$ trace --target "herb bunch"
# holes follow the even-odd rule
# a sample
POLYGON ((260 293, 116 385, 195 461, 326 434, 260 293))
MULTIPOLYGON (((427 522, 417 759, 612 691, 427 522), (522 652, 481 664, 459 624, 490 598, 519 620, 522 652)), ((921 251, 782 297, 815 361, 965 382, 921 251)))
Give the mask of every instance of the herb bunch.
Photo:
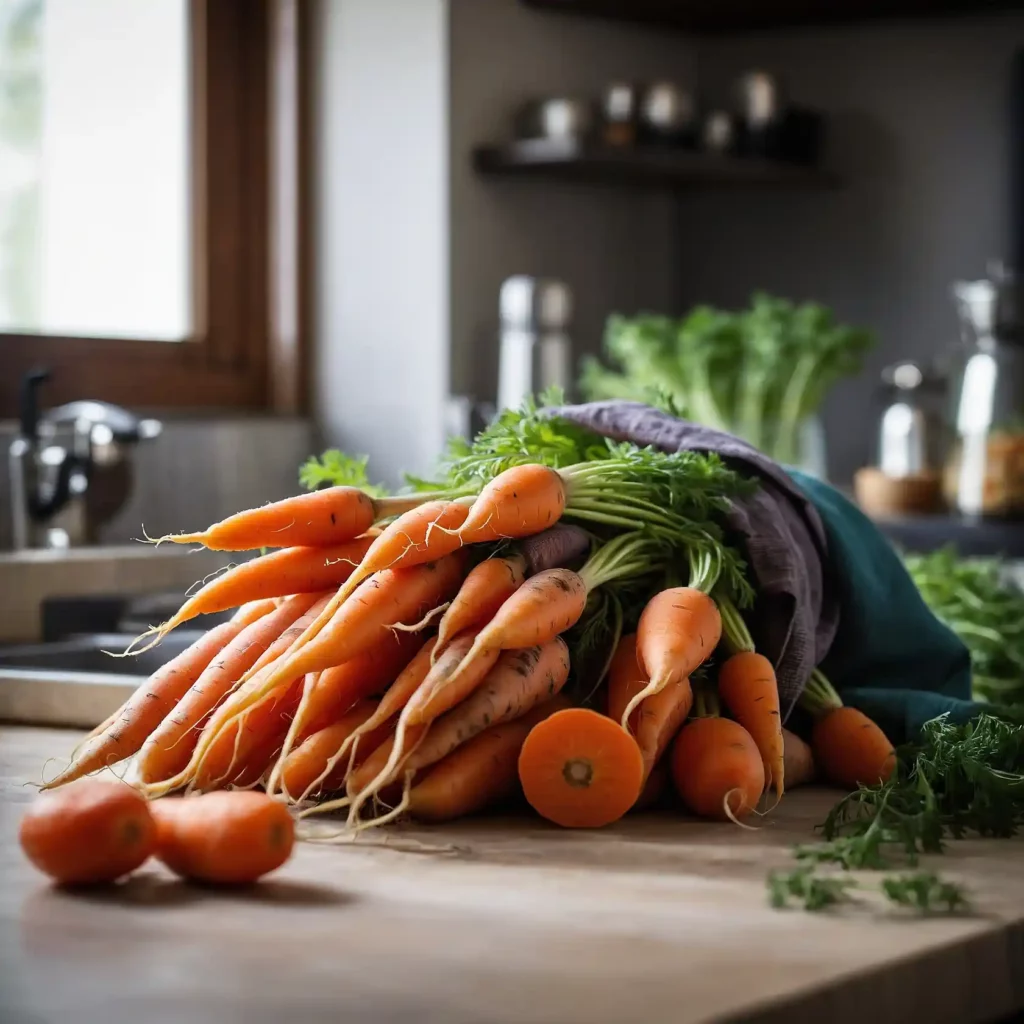
MULTIPOLYGON (((900 751, 898 768, 889 781, 879 786, 863 787, 839 801, 821 826, 824 842, 797 847, 794 854, 801 865, 794 873, 774 875, 768 882, 771 900, 785 903, 784 894, 823 906, 834 901, 811 883, 833 877, 817 872, 821 864, 845 870, 883 870, 915 868, 922 854, 942 853, 946 839, 975 836, 1007 838, 1024 829, 1024 726, 991 714, 982 714, 971 721, 957 726, 945 714, 925 725, 919 742, 900 751)), ((916 882, 883 880, 884 893, 894 901, 926 911, 940 905, 952 910, 964 906, 964 896, 956 887, 933 875, 927 885, 919 875, 916 882)))

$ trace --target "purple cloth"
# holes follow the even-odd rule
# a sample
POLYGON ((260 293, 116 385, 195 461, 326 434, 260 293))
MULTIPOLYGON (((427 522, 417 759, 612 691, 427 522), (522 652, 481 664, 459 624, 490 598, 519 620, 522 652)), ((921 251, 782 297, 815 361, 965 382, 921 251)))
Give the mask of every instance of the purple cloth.
POLYGON ((827 575, 827 538, 818 512, 781 466, 742 440, 728 434, 690 423, 637 402, 610 400, 551 409, 551 413, 611 439, 672 451, 689 450, 717 453, 735 469, 760 481, 755 494, 736 500, 726 518, 728 528, 741 536, 759 597, 753 609, 745 615, 758 649, 773 661, 777 675, 783 716, 787 716, 809 679, 812 671, 824 658, 836 634, 839 618, 837 591, 827 575))

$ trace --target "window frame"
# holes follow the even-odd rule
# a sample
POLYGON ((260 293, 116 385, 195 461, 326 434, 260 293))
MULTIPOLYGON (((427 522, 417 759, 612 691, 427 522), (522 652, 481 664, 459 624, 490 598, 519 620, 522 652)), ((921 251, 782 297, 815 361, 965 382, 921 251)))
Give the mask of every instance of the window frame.
POLYGON ((54 372, 44 394, 47 406, 82 398, 105 400, 139 410, 263 410, 292 414, 305 412, 307 400, 305 346, 308 302, 302 283, 307 280, 308 60, 308 0, 190 0, 193 334, 181 342, 0 332, 0 418, 16 416, 20 380, 25 372, 43 365, 54 372))

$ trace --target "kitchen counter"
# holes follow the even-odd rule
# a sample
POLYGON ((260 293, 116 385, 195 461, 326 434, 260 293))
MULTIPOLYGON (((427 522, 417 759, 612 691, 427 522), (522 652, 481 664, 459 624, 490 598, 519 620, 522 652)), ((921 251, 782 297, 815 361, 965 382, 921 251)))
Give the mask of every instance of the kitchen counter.
POLYGON ((978 912, 971 918, 918 920, 870 905, 835 916, 771 910, 765 900, 765 870, 789 864, 789 844, 808 840, 836 794, 813 788, 791 794, 757 831, 666 816, 637 816, 598 833, 566 832, 528 818, 481 820, 434 828, 415 827, 368 835, 353 845, 336 840, 301 843, 292 861, 271 879, 247 892, 209 890, 179 882, 155 865, 107 891, 75 894, 54 890, 20 857, 15 825, 48 758, 65 758, 79 735, 73 732, 11 727, 0 734, 0 1019, 13 1022, 257 1022, 300 1021, 465 1024, 742 1021, 898 1024, 994 1020, 1024 1008, 1024 840, 952 843, 941 867, 969 887, 978 912))

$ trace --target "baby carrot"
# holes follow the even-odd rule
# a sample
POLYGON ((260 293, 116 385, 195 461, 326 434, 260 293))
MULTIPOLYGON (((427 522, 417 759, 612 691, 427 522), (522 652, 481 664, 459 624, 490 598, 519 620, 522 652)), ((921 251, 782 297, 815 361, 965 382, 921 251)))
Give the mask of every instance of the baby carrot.
POLYGON ((559 472, 539 464, 525 464, 508 468, 488 483, 473 503, 459 534, 464 543, 477 543, 529 536, 555 524, 561 518, 566 502, 565 486, 559 472))
POLYGON ((179 797, 154 801, 150 807, 157 824, 158 856, 173 872, 186 878, 212 883, 239 884, 250 883, 282 865, 291 854, 294 842, 294 826, 287 807, 262 793, 247 791, 221 791, 196 797, 179 797))

